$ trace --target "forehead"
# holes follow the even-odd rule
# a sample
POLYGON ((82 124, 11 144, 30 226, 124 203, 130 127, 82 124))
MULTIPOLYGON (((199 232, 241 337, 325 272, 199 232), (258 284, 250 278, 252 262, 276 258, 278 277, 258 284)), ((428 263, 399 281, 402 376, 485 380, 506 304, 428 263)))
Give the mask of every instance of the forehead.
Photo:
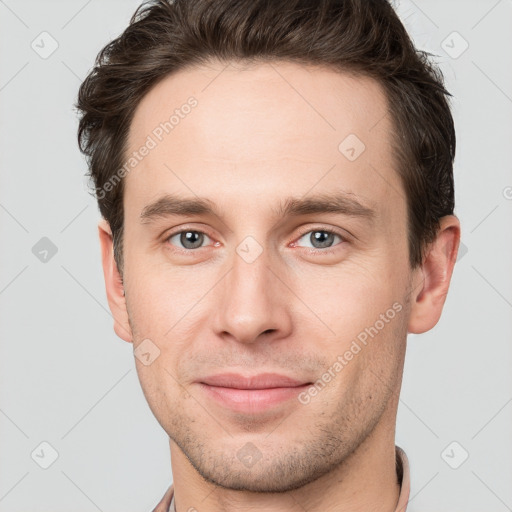
POLYGON ((125 198, 140 212, 146 203, 164 192, 181 192, 185 195, 211 196, 218 201, 239 199, 246 202, 248 192, 253 198, 284 194, 302 196, 314 187, 316 192, 324 192, 334 187, 380 205, 386 211, 390 192, 403 197, 390 146, 392 126, 385 94, 379 83, 369 78, 319 67, 299 65, 291 62, 242 64, 213 62, 188 68, 164 78, 141 100, 134 114, 128 137, 128 154, 137 151, 145 145, 152 147, 126 177, 125 198))

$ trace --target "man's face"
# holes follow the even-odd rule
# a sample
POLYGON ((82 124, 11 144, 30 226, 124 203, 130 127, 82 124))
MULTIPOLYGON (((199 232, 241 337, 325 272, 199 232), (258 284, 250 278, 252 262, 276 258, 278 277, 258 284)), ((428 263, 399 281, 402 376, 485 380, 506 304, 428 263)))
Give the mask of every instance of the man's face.
POLYGON ((125 178, 124 205, 124 284, 134 348, 147 339, 144 351, 159 355, 149 366, 135 359, 142 388, 155 417, 201 476, 222 486, 257 491, 283 491, 310 482, 342 463, 371 434, 392 439, 406 343, 411 279, 408 257, 405 195, 395 168, 390 142, 391 123, 383 90, 373 80, 288 63, 260 64, 243 68, 214 63, 168 76, 149 92, 136 110, 129 135, 128 154, 139 149, 151 137, 157 144, 125 178), (178 213, 176 209, 149 207, 168 194, 180 199, 207 200, 215 212, 178 213), (277 390, 238 390, 244 384, 231 379, 215 382, 210 377, 231 373, 247 378, 265 374, 276 374, 294 379, 295 388, 276 380, 246 381, 245 385, 277 390), (296 208, 285 208, 328 197, 345 199, 348 209, 296 208), (176 111, 180 108, 179 120, 168 133, 156 128, 176 111), (181 108, 192 95, 198 102, 193 108, 181 108))

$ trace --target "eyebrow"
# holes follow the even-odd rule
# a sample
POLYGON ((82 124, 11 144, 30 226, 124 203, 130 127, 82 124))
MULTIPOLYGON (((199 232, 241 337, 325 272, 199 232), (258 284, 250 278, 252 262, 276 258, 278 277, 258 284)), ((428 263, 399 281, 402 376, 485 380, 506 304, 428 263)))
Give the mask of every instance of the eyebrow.
MULTIPOLYGON (((304 198, 288 197, 273 212, 276 216, 281 218, 324 213, 333 213, 362 219, 372 222, 376 219, 377 213, 373 206, 361 203, 352 193, 342 192, 331 194, 320 194, 304 198)), ((149 223, 159 218, 175 216, 212 215, 222 218, 222 214, 211 200, 204 198, 186 198, 171 194, 166 194, 160 198, 144 207, 140 215, 141 223, 149 223)))

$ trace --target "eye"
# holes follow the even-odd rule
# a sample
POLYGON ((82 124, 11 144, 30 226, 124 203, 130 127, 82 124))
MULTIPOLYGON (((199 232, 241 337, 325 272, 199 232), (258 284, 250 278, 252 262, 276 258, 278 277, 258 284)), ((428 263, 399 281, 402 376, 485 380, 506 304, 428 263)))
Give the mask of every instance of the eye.
POLYGON ((306 247, 316 249, 330 249, 336 245, 334 241, 336 237, 342 242, 346 241, 344 237, 332 230, 323 228, 308 231, 301 235, 297 243, 292 244, 297 246, 301 239, 305 239, 306 243, 312 244, 306 247))
POLYGON ((194 230, 183 230, 169 236, 166 240, 173 245, 177 245, 179 249, 186 250, 191 250, 201 248, 203 243, 205 239, 209 239, 208 235, 200 231, 194 230), (173 243, 173 239, 176 239, 177 241, 173 243), (177 244, 182 244, 180 246, 177 244))

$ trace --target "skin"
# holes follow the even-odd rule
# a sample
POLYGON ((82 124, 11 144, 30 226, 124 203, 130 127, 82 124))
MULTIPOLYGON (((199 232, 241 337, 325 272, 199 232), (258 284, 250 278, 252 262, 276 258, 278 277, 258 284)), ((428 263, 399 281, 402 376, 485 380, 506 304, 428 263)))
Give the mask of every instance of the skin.
POLYGON ((130 130, 128 152, 138 149, 157 126, 193 94, 199 103, 125 178, 124 205, 125 215, 123 284, 114 261, 110 228, 105 220, 100 223, 99 230, 107 295, 117 335, 137 348, 147 338, 160 349, 160 355, 148 366, 135 359, 142 389, 157 420, 169 435, 177 512, 193 507, 200 511, 394 511, 400 491, 395 470, 395 424, 408 332, 418 334, 432 329, 440 318, 456 258, 460 236, 459 220, 454 216, 444 217, 437 237, 421 267, 411 270, 408 259, 405 193, 397 175, 390 146, 391 123, 383 90, 373 79, 285 62, 244 65, 213 62, 167 76, 144 97, 135 113, 130 130), (397 302, 402 308, 307 405, 293 398, 259 414, 237 413, 209 399, 195 379, 227 371, 248 375, 272 371, 314 383, 346 352, 359 333, 374 323, 397 302), (343 191, 377 211, 373 224, 362 218, 335 213, 319 213, 284 218, 276 214, 277 205, 290 196, 298 198, 343 191), (212 200, 220 215, 167 216, 141 223, 141 211, 164 193, 212 200), (356 134, 367 148, 355 161, 348 160, 337 148, 348 134, 356 134), (259 243, 262 253, 251 263, 244 260, 235 249, 249 235, 259 243), (206 233, 200 249, 187 248, 175 233, 181 229, 206 233), (262 457, 248 469, 236 455, 248 442, 255 446, 262 457), (315 247, 309 236, 325 228, 338 230, 327 249, 315 247))

